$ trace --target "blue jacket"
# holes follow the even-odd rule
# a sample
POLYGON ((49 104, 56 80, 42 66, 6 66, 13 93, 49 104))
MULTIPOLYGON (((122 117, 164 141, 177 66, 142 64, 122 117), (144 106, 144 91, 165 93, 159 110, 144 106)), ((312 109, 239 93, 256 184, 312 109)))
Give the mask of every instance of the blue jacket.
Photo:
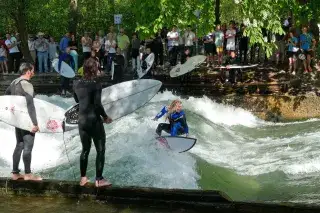
POLYGON ((75 65, 73 57, 69 54, 65 53, 63 53, 59 56, 58 69, 60 73, 61 65, 62 61, 63 61, 69 65, 73 70, 75 69, 75 65))
MULTIPOLYGON (((180 112, 176 112, 169 115, 169 120, 171 127, 171 136, 175 136, 177 135, 179 131, 183 130, 183 132, 187 134, 189 133, 186 118, 185 112, 182 109, 180 112)), ((161 118, 161 117, 167 113, 168 113, 168 109, 165 105, 162 109, 156 116, 157 119, 161 118)))

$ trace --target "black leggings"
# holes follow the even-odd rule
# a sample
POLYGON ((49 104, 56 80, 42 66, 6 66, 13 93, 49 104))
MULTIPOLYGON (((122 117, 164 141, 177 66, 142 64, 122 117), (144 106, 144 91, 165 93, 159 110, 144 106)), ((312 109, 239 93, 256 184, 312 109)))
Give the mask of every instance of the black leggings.
POLYGON ((25 174, 30 174, 31 172, 31 163, 32 151, 34 143, 35 134, 28 131, 17 128, 15 128, 16 139, 17 143, 13 154, 13 169, 12 173, 15 174, 19 174, 20 172, 19 167, 22 151, 23 149, 23 159, 25 170, 25 174))
MULTIPOLYGON (((167 123, 160 123, 157 128, 156 131, 156 133, 160 136, 161 136, 161 132, 164 131, 169 134, 171 134, 171 125, 167 123)), ((184 134, 183 130, 178 130, 178 135, 180 135, 184 134)))
POLYGON ((60 81, 61 85, 61 89, 65 91, 65 92, 69 90, 70 84, 70 79, 63 76, 61 76, 61 80, 60 81))
POLYGON ((85 177, 86 175, 87 168, 88 162, 88 157, 91 147, 91 143, 93 138, 93 140, 97 153, 96 160, 96 180, 100 180, 103 179, 102 173, 103 173, 104 164, 105 160, 105 149, 106 137, 103 124, 101 120, 99 120, 95 119, 91 120, 84 118, 79 117, 79 122, 78 124, 80 137, 82 145, 82 150, 80 158, 80 167, 81 177, 85 177))

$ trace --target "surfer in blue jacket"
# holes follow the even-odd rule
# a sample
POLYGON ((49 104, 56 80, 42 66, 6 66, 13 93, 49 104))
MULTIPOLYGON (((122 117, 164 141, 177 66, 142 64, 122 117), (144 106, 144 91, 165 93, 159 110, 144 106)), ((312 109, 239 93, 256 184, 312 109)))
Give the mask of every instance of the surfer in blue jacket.
POLYGON ((167 119, 169 120, 169 124, 167 123, 160 123, 156 129, 156 133, 160 136, 161 136, 161 132, 164 131, 168 133, 172 136, 183 135, 181 134, 186 134, 186 138, 188 136, 189 132, 189 131, 186 119, 186 115, 184 111, 182 109, 182 102, 179 100, 175 100, 169 105, 171 106, 164 106, 161 111, 157 114, 153 120, 157 120, 166 114, 167 114, 166 120, 167 119))
MULTIPOLYGON (((65 51, 61 54, 60 54, 59 58, 58 67, 59 72, 61 72, 61 68, 62 62, 63 61, 66 63, 74 70, 75 66, 75 63, 73 58, 71 54, 70 56, 70 50, 71 52, 70 46, 68 46, 65 51)), ((67 78, 61 75, 61 88, 62 90, 61 95, 63 96, 70 95, 72 95, 68 93, 70 81, 69 78, 67 78)))

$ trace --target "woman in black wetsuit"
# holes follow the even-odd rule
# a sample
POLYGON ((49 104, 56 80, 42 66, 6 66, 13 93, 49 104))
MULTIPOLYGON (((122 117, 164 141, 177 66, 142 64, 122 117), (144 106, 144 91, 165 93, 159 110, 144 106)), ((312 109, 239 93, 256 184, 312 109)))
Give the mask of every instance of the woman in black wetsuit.
POLYGON ((106 140, 103 122, 107 123, 111 123, 112 119, 108 117, 101 103, 101 96, 102 88, 101 84, 95 81, 98 71, 97 61, 92 58, 90 58, 85 61, 83 68, 84 72, 83 78, 78 81, 74 84, 74 97, 76 102, 79 103, 79 114, 78 125, 80 137, 82 145, 82 152, 80 158, 80 164, 81 178, 80 185, 83 186, 89 181, 86 175, 89 154, 91 146, 91 140, 93 139, 97 154, 96 159, 96 179, 95 183, 96 187, 111 186, 111 183, 104 179, 102 175, 104 166, 105 156, 105 146, 106 140))

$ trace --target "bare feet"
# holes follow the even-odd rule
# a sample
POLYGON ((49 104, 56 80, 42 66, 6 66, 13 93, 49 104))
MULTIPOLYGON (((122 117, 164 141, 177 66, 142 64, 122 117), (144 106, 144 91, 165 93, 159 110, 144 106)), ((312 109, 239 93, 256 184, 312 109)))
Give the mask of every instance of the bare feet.
POLYGON ((95 185, 97 187, 107 187, 112 186, 112 184, 106 180, 104 179, 100 180, 96 180, 95 185))
POLYGON ((24 176, 24 180, 29 181, 27 180, 36 181, 42 181, 42 178, 40 176, 36 176, 32 174, 25 174, 24 176))
POLYGON ((22 175, 18 173, 19 174, 12 174, 12 180, 24 179, 24 175, 22 175))
POLYGON ((85 186, 89 181, 87 177, 81 177, 80 184, 80 186, 85 186))

